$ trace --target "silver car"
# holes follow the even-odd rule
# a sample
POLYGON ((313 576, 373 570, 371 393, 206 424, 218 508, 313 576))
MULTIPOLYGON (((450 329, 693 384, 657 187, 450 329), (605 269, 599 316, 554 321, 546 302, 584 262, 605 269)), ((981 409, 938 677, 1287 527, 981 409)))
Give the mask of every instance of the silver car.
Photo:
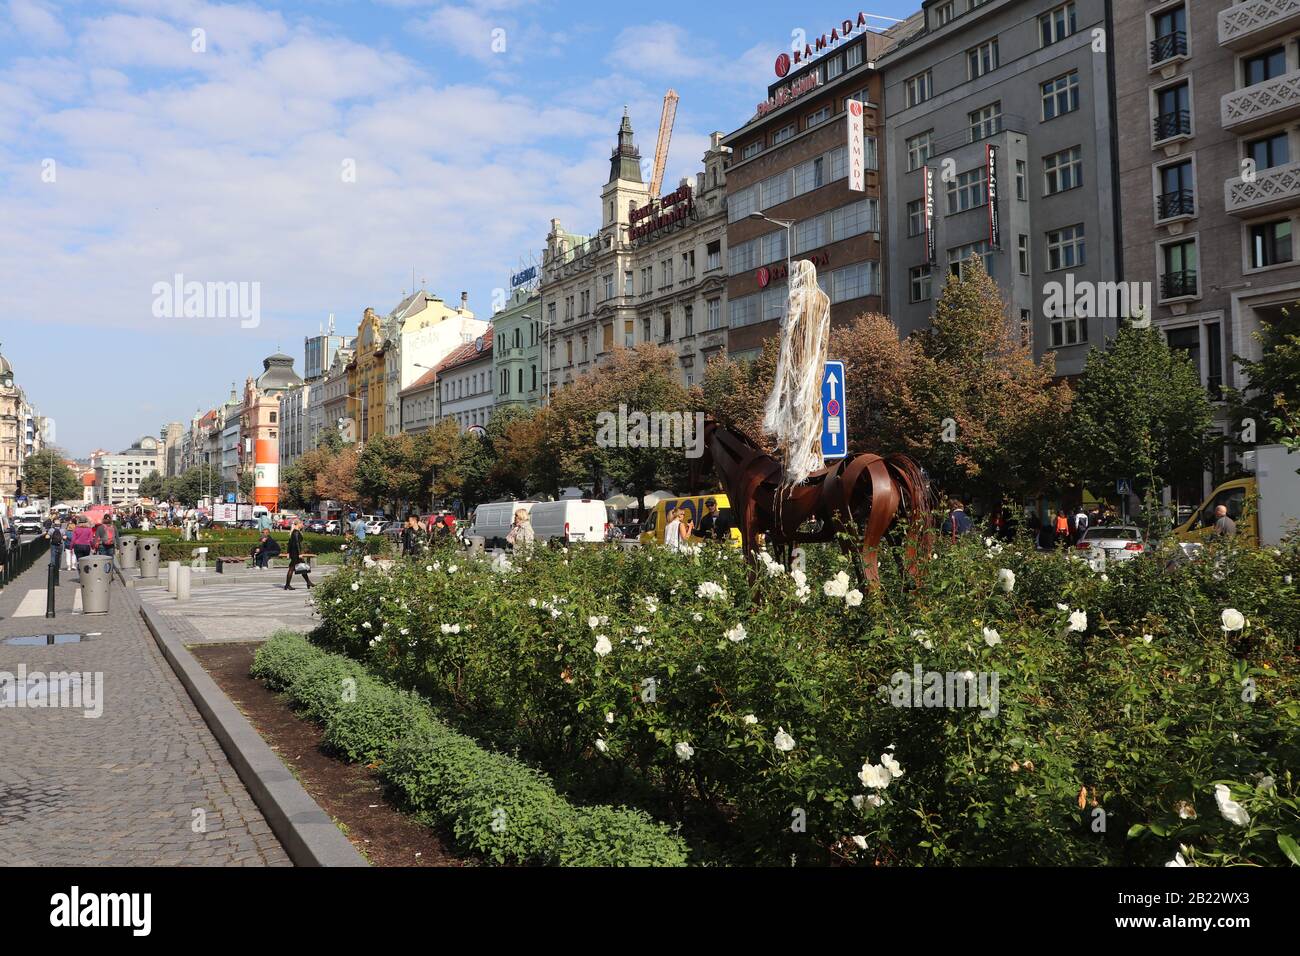
POLYGON ((1142 531, 1133 526, 1100 526, 1092 528, 1088 528, 1076 545, 1078 552, 1087 552, 1090 558, 1103 558, 1108 561, 1121 561, 1133 559, 1145 553, 1146 545, 1142 531))

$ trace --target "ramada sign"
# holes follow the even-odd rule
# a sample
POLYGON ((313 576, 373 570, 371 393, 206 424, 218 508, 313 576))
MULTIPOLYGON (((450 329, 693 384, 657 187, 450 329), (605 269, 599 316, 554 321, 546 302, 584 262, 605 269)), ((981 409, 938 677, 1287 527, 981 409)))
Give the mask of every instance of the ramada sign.
POLYGON ((828 34, 823 34, 811 43, 805 44, 804 50, 794 49, 791 54, 783 53, 778 56, 775 63, 775 71, 778 78, 784 78, 793 66, 797 66, 805 60, 810 60, 816 55, 832 47, 848 37, 855 31, 867 27, 867 19, 865 14, 860 12, 856 21, 847 18, 828 34))

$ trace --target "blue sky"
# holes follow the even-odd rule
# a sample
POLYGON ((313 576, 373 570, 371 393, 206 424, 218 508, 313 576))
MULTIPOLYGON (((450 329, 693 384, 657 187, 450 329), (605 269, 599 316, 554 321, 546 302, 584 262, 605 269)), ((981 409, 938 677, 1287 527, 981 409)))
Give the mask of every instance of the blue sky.
MULTIPOLYGON (((220 401, 278 347, 302 361, 302 341, 333 313, 340 328, 353 330, 366 306, 387 313, 416 280, 451 302, 467 290, 473 311, 488 318, 493 296, 525 257, 540 251, 553 217, 571 231, 588 232, 599 220, 599 194, 622 109, 628 105, 643 155, 652 158, 662 96, 671 85, 681 98, 665 182, 696 173, 711 130, 730 132, 749 118, 795 28, 816 36, 863 8, 832 2, 660 2, 616 21, 610 3, 485 0, 219 4, 184 0, 0 0, 0 346, 35 405, 55 421, 57 442, 78 457, 99 446, 115 450, 220 401), (258 284, 261 319, 156 317, 155 285, 185 281, 258 284)), ((884 0, 864 12, 903 18, 920 4, 884 0)))

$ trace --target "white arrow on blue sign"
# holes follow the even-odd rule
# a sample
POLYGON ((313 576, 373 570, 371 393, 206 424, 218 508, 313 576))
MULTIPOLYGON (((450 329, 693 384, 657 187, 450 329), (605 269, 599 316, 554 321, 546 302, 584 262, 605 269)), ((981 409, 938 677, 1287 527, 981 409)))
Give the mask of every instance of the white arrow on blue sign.
POLYGON ((821 394, 822 418, 821 448, 823 457, 827 459, 839 459, 847 456, 847 418, 845 406, 845 390, 844 367, 842 362, 832 361, 826 363, 822 377, 821 394))

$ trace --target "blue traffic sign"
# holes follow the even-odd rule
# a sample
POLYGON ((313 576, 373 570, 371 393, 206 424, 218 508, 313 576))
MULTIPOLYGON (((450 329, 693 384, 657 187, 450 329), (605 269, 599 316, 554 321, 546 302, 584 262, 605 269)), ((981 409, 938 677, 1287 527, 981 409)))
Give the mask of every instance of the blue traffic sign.
POLYGON ((1127 495, 1131 494, 1131 484, 1128 478, 1119 478, 1116 483, 1116 493, 1120 495, 1127 495))
POLYGON ((822 423, 821 447, 823 458, 834 459, 847 457, 847 422, 843 362, 831 361, 826 363, 823 373, 821 389, 822 423))
POLYGON ((236 503, 237 499, 236 494, 232 493, 228 493, 226 497, 227 503, 232 504, 236 503))

